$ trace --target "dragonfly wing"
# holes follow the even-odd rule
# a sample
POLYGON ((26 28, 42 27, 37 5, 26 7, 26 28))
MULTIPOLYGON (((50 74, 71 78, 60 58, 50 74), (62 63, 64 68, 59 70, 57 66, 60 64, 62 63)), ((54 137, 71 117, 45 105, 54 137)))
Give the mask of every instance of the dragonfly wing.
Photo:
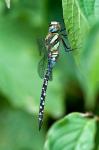
MULTIPOLYGON (((47 58, 45 58, 45 55, 40 61, 38 65, 38 73, 41 79, 43 79, 44 78, 47 67, 47 58)), ((49 80, 52 81, 53 79, 53 75, 51 70, 49 77, 49 80)))
POLYGON ((53 76, 52 71, 50 73, 49 80, 52 81, 53 80, 53 76))
POLYGON ((37 41, 39 53, 41 55, 45 55, 47 58, 47 51, 45 45, 45 39, 43 38, 38 38, 37 41))
POLYGON ((38 65, 38 73, 41 79, 42 78, 43 80, 47 66, 47 57, 43 56, 43 57, 40 61, 38 65))
POLYGON ((47 67, 47 63, 48 61, 47 60, 48 56, 48 52, 45 46, 45 39, 43 38, 39 38, 38 40, 37 38, 38 46, 38 47, 40 55, 44 55, 43 56, 39 63, 38 64, 38 73, 41 79, 42 78, 43 80, 45 73, 45 71, 47 67))

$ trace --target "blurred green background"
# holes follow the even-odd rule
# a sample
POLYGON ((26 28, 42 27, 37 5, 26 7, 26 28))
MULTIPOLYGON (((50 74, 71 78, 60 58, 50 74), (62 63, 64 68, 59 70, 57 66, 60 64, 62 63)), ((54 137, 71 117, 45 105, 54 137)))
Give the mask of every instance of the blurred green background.
MULTIPOLYGON (((98 0, 88 2, 88 0, 85 2, 78 0, 76 4, 71 0, 66 3, 66 0, 35 0, 11 0, 11 5, 10 9, 8 9, 4 0, 0 0, 0 150, 42 150, 45 142, 46 136, 48 130, 51 126, 55 122, 67 114, 73 112, 83 112, 90 111, 97 115, 99 114, 99 21, 99 4, 98 0), (61 45, 60 58, 53 71, 53 81, 49 82, 46 99, 44 122, 42 128, 42 129, 39 133, 38 128, 38 117, 39 103, 42 85, 43 80, 39 77, 37 70, 39 61, 42 57, 40 55, 37 40, 39 38, 45 37, 48 31, 48 27, 49 23, 54 20, 59 21, 64 27, 64 22, 67 30, 71 29, 68 34, 68 38, 72 47, 77 49, 72 52, 66 53, 61 45)), ((99 129, 97 129, 97 140, 99 137, 99 129)), ((99 144, 98 140, 95 141, 99 144)))

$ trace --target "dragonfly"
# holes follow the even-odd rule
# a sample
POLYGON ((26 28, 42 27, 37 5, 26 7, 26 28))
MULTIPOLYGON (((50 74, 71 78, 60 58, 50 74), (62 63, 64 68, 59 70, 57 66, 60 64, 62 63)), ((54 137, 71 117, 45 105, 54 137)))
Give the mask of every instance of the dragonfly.
POLYGON ((43 82, 41 94, 40 100, 39 113, 38 119, 39 123, 39 130, 41 129, 43 121, 44 109, 46 93, 48 84, 49 79, 50 80, 52 80, 52 72, 55 65, 56 64, 59 57, 59 51, 61 42, 62 43, 64 47, 64 50, 67 52, 74 50, 69 46, 66 43, 64 37, 68 37, 67 36, 66 32, 64 35, 63 31, 67 29, 62 29, 62 28, 59 22, 55 21, 52 21, 49 26, 48 33, 46 37, 45 38, 45 50, 43 58, 40 61, 38 67, 38 71, 41 78, 43 78, 43 82))

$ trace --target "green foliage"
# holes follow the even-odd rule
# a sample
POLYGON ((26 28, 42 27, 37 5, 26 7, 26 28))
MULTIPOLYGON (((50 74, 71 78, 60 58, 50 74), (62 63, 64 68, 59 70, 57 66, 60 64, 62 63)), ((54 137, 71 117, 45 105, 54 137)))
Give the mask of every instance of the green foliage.
POLYGON ((37 1, 29 0, 1 0, 0 3, 0 150, 40 150, 44 148, 51 150, 94 150, 99 150, 99 123, 97 115, 99 115, 99 66, 98 68, 99 60, 99 0, 62 0, 57 1, 47 0, 35 0, 37 1), (60 56, 56 65, 53 71, 53 81, 49 82, 46 99, 45 116, 42 131, 38 132, 38 113, 40 94, 43 81, 40 78, 37 72, 38 63, 42 57, 39 54, 37 39, 46 35, 47 33, 49 22, 53 20, 59 21, 63 25, 63 18, 68 36, 68 41, 74 51, 66 53, 61 45, 60 56), (74 111, 93 111, 93 118, 89 117, 81 113, 70 113, 74 111), (65 115, 65 112, 72 114, 68 115, 54 124, 55 120, 65 115), (53 125, 47 134, 47 131, 53 122, 53 125), (48 138, 45 139, 46 133, 48 138))
POLYGON ((75 44, 77 48, 78 47, 79 47, 79 43, 81 43, 82 48, 79 48, 80 49, 79 54, 79 56, 75 56, 77 63, 79 64, 78 69, 78 74, 81 73, 80 79, 81 85, 83 89, 85 94, 86 106, 92 108, 95 106, 96 94, 96 93, 98 89, 98 85, 97 85, 99 81, 98 74, 99 76, 98 61, 99 55, 98 51, 99 47, 98 40, 99 42, 99 24, 97 16, 98 16, 99 11, 99 7, 97 7, 99 3, 99 2, 94 0, 88 1, 89 0, 84 1, 76 0, 63 0, 63 11, 66 27, 70 28, 70 32, 68 34, 69 39, 71 43, 71 44, 73 48, 75 44), (85 81, 85 82, 82 81, 86 80, 85 81), (76 38, 77 40, 74 39, 76 38))
POLYGON ((62 1, 63 7, 63 14, 66 27, 68 32, 68 37, 70 42, 70 46, 71 44, 72 48, 75 48, 80 47, 80 43, 82 42, 82 35, 84 34, 84 30, 86 30, 86 28, 84 28, 84 25, 86 25, 86 21, 83 17, 80 10, 79 6, 78 6, 76 1, 72 0, 64 0, 62 1), (82 33, 82 28, 84 29, 82 33))
POLYGON ((9 105, 4 106, 6 107, 2 109, 3 105, 5 104, 2 104, 2 107, 0 105, 0 149, 3 150, 20 150, 18 149, 25 150, 35 149, 41 150, 41 147, 43 147, 44 139, 44 130, 40 135, 37 126, 36 120, 36 116, 34 117, 33 117, 25 112, 22 111, 18 109, 14 109, 10 107, 7 106, 9 105), (36 143, 38 142, 39 144, 36 143))
POLYGON ((87 150, 92 150, 94 146, 94 140, 96 128, 95 119, 91 119, 84 116, 84 114, 77 113, 73 113, 62 119, 55 124, 50 130, 48 133, 47 139, 45 145, 45 150, 63 150, 61 149, 71 150, 75 149, 76 150, 80 150, 78 149, 84 150, 89 149, 87 150))

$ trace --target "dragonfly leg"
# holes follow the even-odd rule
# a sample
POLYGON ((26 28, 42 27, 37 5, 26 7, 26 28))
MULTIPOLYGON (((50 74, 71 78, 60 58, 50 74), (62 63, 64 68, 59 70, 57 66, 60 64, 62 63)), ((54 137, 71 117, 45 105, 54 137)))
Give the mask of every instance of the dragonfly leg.
POLYGON ((67 37, 67 34, 60 34, 63 36, 67 37))
POLYGON ((69 48, 62 37, 62 42, 66 52, 68 52, 72 50, 70 46, 69 48))
POLYGON ((62 29, 61 29, 60 33, 62 34, 60 35, 67 37, 66 29, 64 28, 62 29), (65 33, 62 32, 66 31, 65 32, 65 33))

